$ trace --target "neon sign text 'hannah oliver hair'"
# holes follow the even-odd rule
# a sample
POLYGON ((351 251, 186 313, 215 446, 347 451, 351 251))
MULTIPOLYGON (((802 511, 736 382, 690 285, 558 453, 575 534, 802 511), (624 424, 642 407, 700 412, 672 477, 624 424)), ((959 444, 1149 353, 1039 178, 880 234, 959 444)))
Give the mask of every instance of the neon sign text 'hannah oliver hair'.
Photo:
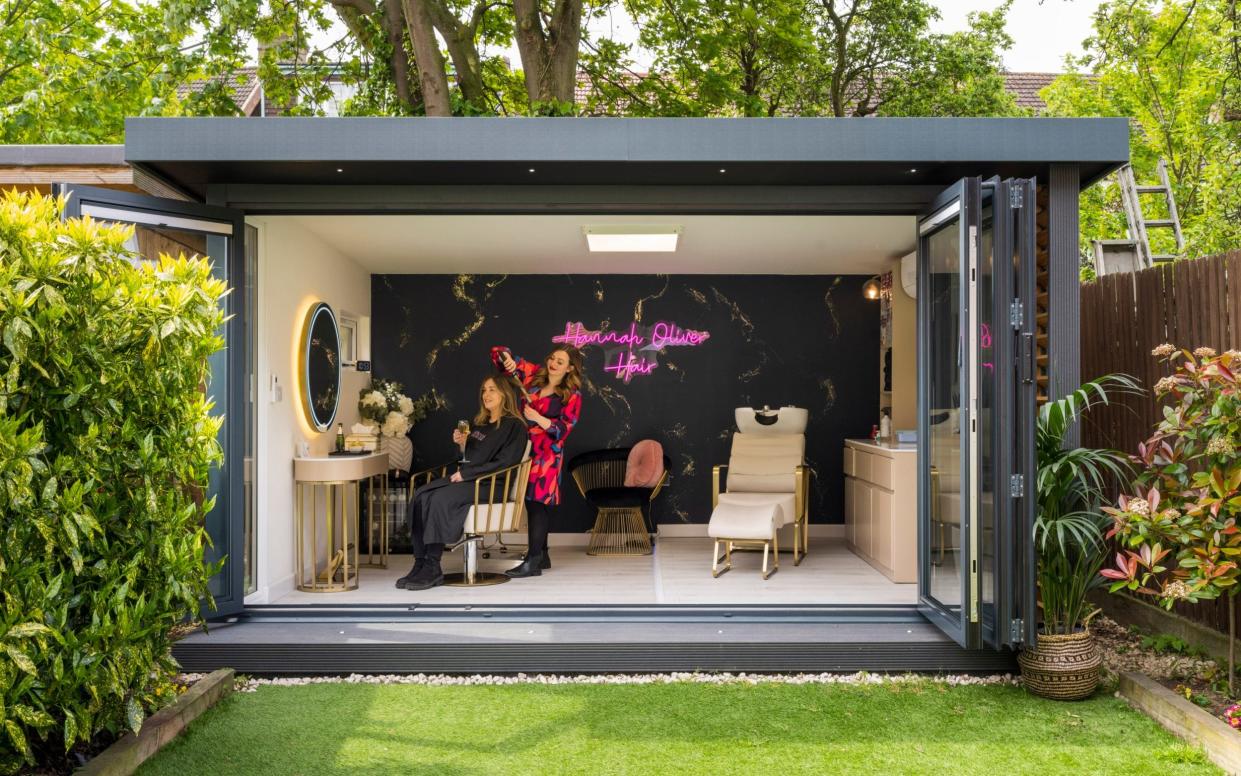
POLYGON ((655 355, 667 347, 691 347, 701 345, 710 338, 709 332, 682 328, 671 322, 661 321, 647 327, 640 326, 637 322, 632 322, 626 330, 589 330, 580 322, 566 322, 563 333, 552 338, 553 343, 571 345, 577 348, 593 345, 605 348, 605 371, 626 382, 636 375, 649 375, 658 365, 655 355))

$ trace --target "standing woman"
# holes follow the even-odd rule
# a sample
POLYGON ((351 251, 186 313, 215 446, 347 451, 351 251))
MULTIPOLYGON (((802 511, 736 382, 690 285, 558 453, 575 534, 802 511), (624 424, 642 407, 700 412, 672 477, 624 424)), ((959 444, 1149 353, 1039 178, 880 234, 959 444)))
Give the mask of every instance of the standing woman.
POLYGON ((549 509, 560 503, 560 487, 565 441, 580 417, 583 358, 580 350, 564 345, 552 351, 541 366, 513 356, 507 347, 492 347, 492 360, 496 366, 520 381, 526 395, 523 410, 531 443, 531 472, 526 494, 528 525, 528 550, 523 563, 505 573, 511 577, 540 576, 543 570, 550 568, 547 542, 550 523, 549 509))

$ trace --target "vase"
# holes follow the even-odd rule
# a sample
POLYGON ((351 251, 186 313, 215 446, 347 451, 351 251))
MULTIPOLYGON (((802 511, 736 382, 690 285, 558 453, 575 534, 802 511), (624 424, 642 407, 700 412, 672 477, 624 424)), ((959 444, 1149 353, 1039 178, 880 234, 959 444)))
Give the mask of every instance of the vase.
POLYGON ((1099 682, 1102 659, 1092 636, 1087 629, 1068 635, 1039 635, 1036 648, 1022 650, 1018 656, 1024 686, 1033 694, 1055 700, 1081 700, 1093 694, 1099 682))
POLYGON ((389 468, 408 472, 412 462, 413 448, 412 442, 407 436, 391 437, 381 437, 381 449, 389 455, 389 468))

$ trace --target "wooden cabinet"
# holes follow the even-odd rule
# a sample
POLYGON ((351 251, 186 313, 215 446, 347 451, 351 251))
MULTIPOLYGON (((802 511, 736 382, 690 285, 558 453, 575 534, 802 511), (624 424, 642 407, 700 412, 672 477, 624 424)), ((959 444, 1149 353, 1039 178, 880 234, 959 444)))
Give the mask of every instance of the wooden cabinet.
POLYGON ((849 440, 845 449, 845 516, 847 541, 853 551, 895 582, 915 583, 917 579, 917 450, 849 440))

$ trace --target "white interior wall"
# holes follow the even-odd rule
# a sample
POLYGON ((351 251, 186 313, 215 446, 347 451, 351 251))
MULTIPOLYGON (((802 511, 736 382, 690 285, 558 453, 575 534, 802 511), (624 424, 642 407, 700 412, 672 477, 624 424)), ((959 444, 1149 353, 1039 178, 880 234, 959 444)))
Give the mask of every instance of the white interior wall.
MULTIPOLYGON (((311 455, 326 455, 333 446, 335 428, 320 434, 308 422, 302 409, 297 370, 298 348, 302 323, 311 305, 321 301, 328 303, 338 315, 370 316, 370 272, 290 219, 257 217, 246 220, 259 229, 256 380, 257 401, 256 477, 257 589, 246 601, 252 604, 274 600, 293 589, 294 556, 292 543, 294 499, 292 462, 299 443, 309 443, 311 455), (282 389, 278 400, 271 389, 273 375, 282 389)), ((358 420, 356 396, 369 380, 369 375, 347 368, 342 371, 341 402, 336 420, 348 428, 358 420)))

